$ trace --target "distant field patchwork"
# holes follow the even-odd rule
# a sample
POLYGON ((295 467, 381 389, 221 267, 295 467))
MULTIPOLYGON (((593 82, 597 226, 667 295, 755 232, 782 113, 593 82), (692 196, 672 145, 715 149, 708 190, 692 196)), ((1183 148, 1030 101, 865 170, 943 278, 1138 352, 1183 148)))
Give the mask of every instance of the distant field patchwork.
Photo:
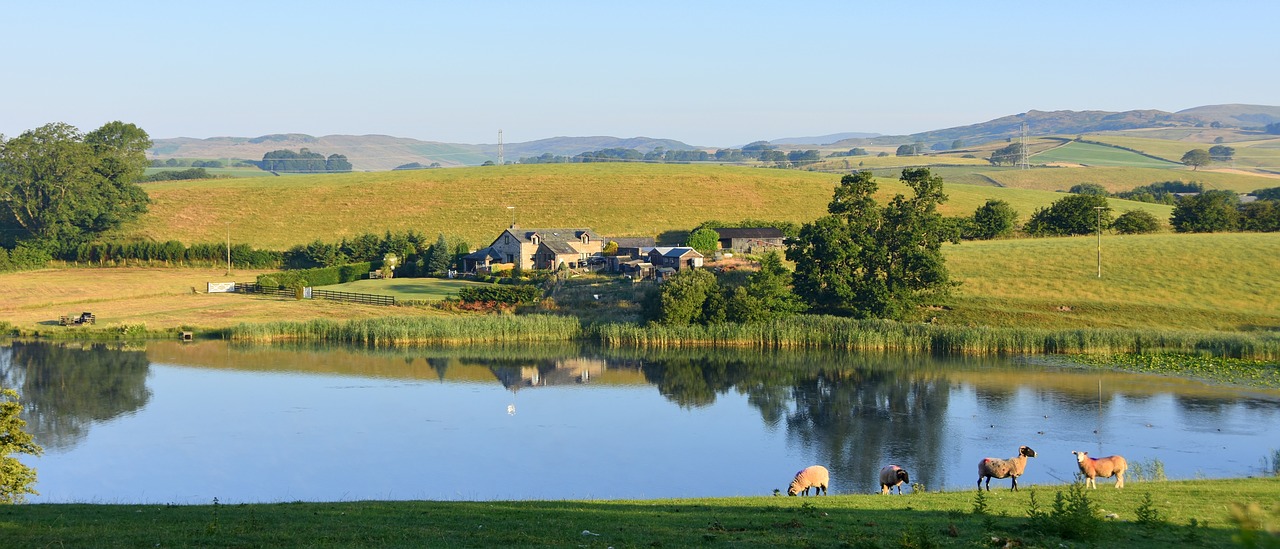
POLYGON ((1093 166, 1138 167, 1159 168, 1181 167, 1180 163, 1158 160, 1130 151, 1108 146, 1078 142, 1070 142, 1062 146, 1032 155, 1031 160, 1036 163, 1045 163, 1060 162, 1093 166))

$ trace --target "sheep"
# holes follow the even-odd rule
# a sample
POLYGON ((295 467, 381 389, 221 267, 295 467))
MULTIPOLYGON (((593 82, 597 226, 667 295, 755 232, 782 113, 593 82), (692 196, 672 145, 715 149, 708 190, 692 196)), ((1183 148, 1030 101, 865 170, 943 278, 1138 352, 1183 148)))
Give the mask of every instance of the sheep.
POLYGON ((812 465, 796 473, 796 474, 787 491, 788 496, 795 496, 798 494, 807 496, 811 486, 815 488, 815 496, 820 494, 825 495, 827 492, 827 488, 829 480, 829 474, 827 469, 820 465, 812 465))
POLYGON ((879 480, 882 494, 891 494, 892 488, 896 486, 899 494, 902 494, 901 485, 910 482, 908 472, 899 466, 891 464, 881 469, 879 475, 879 480))
POLYGON ((1124 473, 1127 469, 1127 462, 1124 457, 1117 455, 1101 458, 1094 458, 1088 457, 1087 452, 1072 451, 1077 457, 1079 469, 1086 479, 1086 486, 1096 489, 1096 477, 1108 478, 1113 476, 1117 479, 1115 485, 1118 490, 1124 487, 1124 473))
POLYGON ((1012 478, 1012 490, 1017 491, 1017 484, 1016 479, 1025 472, 1026 462, 1027 457, 1036 457, 1035 451, 1027 446, 1020 446, 1019 455, 1009 459, 985 458, 979 462, 978 467, 979 476, 977 489, 981 490, 983 486, 983 481, 985 477, 987 490, 990 491, 989 484, 991 479, 1012 478))

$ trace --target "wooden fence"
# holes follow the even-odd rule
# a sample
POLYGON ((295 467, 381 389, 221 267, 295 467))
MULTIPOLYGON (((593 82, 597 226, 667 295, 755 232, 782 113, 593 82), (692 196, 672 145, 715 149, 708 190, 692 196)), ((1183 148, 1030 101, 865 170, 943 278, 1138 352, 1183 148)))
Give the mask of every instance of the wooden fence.
MULTIPOLYGON (((396 298, 392 296, 326 290, 307 288, 303 293, 303 298, 319 299, 355 303, 392 306, 396 304, 396 298)), ((268 287, 253 283, 236 283, 235 292, 240 293, 251 293, 296 298, 299 294, 298 290, 291 288, 268 287)))
POLYGON ((396 301, 395 297, 391 296, 335 291, 327 290, 311 289, 311 298, 376 305, 395 305, 396 301))

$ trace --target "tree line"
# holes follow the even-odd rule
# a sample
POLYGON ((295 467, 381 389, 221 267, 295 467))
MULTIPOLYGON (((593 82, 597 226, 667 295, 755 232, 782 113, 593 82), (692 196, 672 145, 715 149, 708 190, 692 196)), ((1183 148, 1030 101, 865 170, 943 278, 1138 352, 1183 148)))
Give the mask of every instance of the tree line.
POLYGON ((352 165, 344 154, 332 154, 326 157, 322 154, 312 152, 307 148, 302 148, 297 152, 286 149, 272 151, 265 153, 258 165, 262 170, 274 172, 303 173, 317 173, 348 172, 352 171, 352 165))
POLYGON ((631 148, 609 148, 585 152, 570 156, 547 153, 537 156, 520 158, 518 163, 525 164, 615 162, 684 163, 693 162, 740 162, 751 161, 799 163, 814 162, 822 158, 819 150, 804 150, 782 151, 766 142, 760 141, 745 146, 741 149, 719 149, 714 152, 709 152, 702 150, 676 150, 657 147, 647 153, 631 148))

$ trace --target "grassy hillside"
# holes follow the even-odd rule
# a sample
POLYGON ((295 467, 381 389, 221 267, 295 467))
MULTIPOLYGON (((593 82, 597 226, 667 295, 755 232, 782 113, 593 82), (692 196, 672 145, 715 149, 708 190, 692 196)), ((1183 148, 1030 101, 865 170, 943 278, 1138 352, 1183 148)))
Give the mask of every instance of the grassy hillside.
POLYGON ((1028 239, 968 242, 945 249, 949 268, 960 283, 952 309, 937 314, 941 321, 965 325, 988 325, 1059 328, 1064 326, 1141 328, 1154 327, 1195 330, 1247 330, 1265 326, 1280 326, 1280 276, 1280 239, 1273 234, 1166 234, 1101 237, 1103 277, 1097 278, 1097 238, 1091 237, 1028 239))
MULTIPOLYGON (((359 173, 246 179, 161 182, 144 186, 153 202, 147 215, 124 230, 124 235, 161 240, 175 239, 185 242, 223 242, 229 228, 233 242, 278 249, 319 239, 332 242, 366 232, 417 230, 430 236, 439 233, 460 236, 474 247, 486 245, 511 223, 513 213, 519 225, 529 227, 586 226, 606 236, 655 236, 668 231, 686 230, 707 219, 734 221, 746 218, 803 222, 822 216, 841 175, 790 170, 694 165, 604 163, 596 164, 521 165, 400 172, 359 173)), ((1061 197, 1057 193, 952 184, 945 188, 951 199, 941 210, 947 215, 969 215, 990 197, 1004 198, 1025 216, 1061 197)), ((908 192, 893 175, 880 180, 882 199, 908 192)), ((1168 206, 1136 205, 1167 219, 1168 206)))

